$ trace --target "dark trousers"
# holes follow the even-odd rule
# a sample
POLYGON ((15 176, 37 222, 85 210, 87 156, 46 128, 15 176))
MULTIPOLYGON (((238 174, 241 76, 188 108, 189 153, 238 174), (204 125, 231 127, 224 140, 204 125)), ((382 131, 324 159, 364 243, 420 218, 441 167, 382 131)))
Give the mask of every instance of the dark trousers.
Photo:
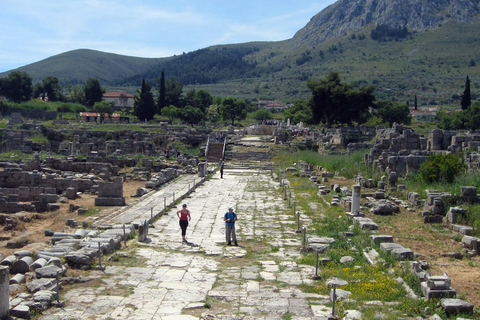
POLYGON ((188 220, 180 220, 179 222, 182 232, 182 237, 185 237, 186 233, 186 230, 188 226, 188 220))

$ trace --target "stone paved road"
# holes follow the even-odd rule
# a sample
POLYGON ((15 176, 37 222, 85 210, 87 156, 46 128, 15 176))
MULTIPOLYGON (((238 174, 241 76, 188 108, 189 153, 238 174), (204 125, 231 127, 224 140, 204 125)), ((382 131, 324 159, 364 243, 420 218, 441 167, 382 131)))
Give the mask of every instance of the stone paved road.
POLYGON ((157 320, 224 319, 290 319, 295 320, 326 319, 330 313, 327 296, 303 293, 298 286, 303 283, 311 283, 314 272, 314 267, 299 265, 295 262, 301 247, 301 235, 296 233, 296 220, 291 217, 288 201, 283 200, 279 183, 272 180, 267 172, 232 168, 225 171, 224 180, 217 175, 200 186, 185 201, 193 217, 186 234, 190 244, 182 244, 179 225, 175 213, 177 209, 172 209, 154 223, 155 228, 150 229, 149 242, 131 246, 130 251, 135 246, 137 262, 129 266, 107 266, 99 286, 78 286, 62 294, 66 304, 63 309, 50 309, 40 319, 153 319, 157 320), (237 232, 239 247, 225 245, 223 215, 229 206, 234 206, 238 215, 237 232))
POLYGON ((153 216, 155 219, 159 213, 164 210, 165 206, 169 206, 177 200, 187 194, 198 185, 202 183, 203 179, 198 177, 198 175, 188 174, 184 174, 162 186, 158 191, 148 193, 144 197, 140 198, 136 204, 116 211, 95 221, 95 225, 118 224, 123 224, 138 223, 144 220, 149 220, 153 216))

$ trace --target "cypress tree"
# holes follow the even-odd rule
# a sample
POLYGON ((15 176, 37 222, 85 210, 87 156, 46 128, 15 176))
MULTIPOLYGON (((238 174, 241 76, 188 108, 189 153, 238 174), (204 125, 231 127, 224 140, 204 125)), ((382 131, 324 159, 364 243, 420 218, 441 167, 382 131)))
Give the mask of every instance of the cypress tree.
POLYGON ((164 70, 163 72, 162 70, 160 79, 158 80, 159 88, 159 94, 157 104, 158 104, 158 108, 157 112, 160 114, 162 109, 166 106, 165 85, 165 81, 164 70))
POLYGON ((134 99, 133 112, 137 118, 141 121, 148 121, 154 118, 156 111, 155 101, 151 92, 151 88, 150 84, 143 79, 141 89, 137 90, 137 94, 134 99))
POLYGON ((468 109, 468 108, 471 104, 470 82, 468 75, 467 75, 465 84, 465 88, 461 99, 461 109, 464 110, 468 109))

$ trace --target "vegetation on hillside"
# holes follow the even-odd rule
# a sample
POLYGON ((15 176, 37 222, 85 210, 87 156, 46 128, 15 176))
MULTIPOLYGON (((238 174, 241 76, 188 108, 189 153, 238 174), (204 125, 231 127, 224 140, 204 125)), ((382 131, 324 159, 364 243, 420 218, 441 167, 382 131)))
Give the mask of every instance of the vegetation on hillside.
POLYGON ((478 24, 448 22, 436 29, 424 32, 417 32, 396 41, 376 41, 367 36, 376 28, 370 25, 358 32, 327 40, 315 46, 292 46, 293 41, 251 43, 211 47, 164 59, 144 59, 130 60, 125 57, 87 50, 82 52, 76 51, 49 58, 49 64, 35 63, 21 69, 31 75, 35 84, 50 75, 56 76, 62 84, 79 85, 91 77, 98 78, 103 86, 121 88, 135 94, 144 77, 153 87, 161 76, 161 70, 165 71, 165 79, 175 78, 185 84, 185 89, 204 89, 214 96, 231 96, 239 99, 254 100, 281 100, 292 103, 308 98, 310 92, 303 84, 308 78, 320 78, 333 71, 339 72, 344 80, 357 86, 376 85, 375 97, 381 100, 391 100, 412 106, 416 95, 419 107, 435 105, 445 106, 451 109, 459 107, 466 74, 472 83, 471 94, 472 101, 477 98, 480 80, 480 71, 475 66, 479 59, 480 43, 477 39, 478 24), (68 74, 57 75, 56 70, 62 66, 68 74), (137 72, 125 69, 125 65, 134 66, 137 72), (39 68, 43 71, 42 76, 38 76, 39 68), (83 66, 74 69, 66 66, 83 66))

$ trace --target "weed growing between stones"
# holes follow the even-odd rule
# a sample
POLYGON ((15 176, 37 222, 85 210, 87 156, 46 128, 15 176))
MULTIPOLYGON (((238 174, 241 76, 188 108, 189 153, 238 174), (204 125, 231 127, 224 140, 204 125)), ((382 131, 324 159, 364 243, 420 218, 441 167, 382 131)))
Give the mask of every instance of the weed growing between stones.
MULTIPOLYGON (((296 207, 311 219, 311 224, 307 226, 308 236, 327 237, 336 239, 321 256, 330 258, 328 262, 319 262, 319 273, 321 280, 308 284, 300 285, 301 289, 306 292, 329 295, 331 288, 326 286, 326 280, 332 278, 339 278, 347 281, 349 284, 340 288, 350 292, 349 299, 338 303, 337 307, 338 315, 342 315, 349 309, 361 310, 366 318, 372 318, 380 314, 384 315, 384 319, 397 319, 402 316, 429 316, 435 314, 445 317, 445 312, 432 301, 427 302, 422 299, 414 300, 407 297, 406 289, 394 279, 399 276, 419 294, 419 283, 409 271, 391 255, 380 251, 380 258, 376 267, 368 264, 363 256, 363 251, 375 246, 370 239, 370 231, 361 230, 358 226, 354 225, 352 219, 345 215, 345 210, 339 207, 324 205, 331 200, 331 195, 322 196, 316 195, 316 185, 306 178, 293 174, 287 174, 290 182, 290 187, 295 195, 296 207), (312 212, 312 200, 321 204, 321 214, 312 212), (346 256, 352 257, 354 261, 347 263, 340 263, 340 259, 346 256)), ((304 252, 298 263, 315 266, 316 262, 316 254, 312 252, 304 252)), ((412 224, 408 236, 412 235, 425 226, 412 224)), ((395 217, 379 217, 384 220, 393 219, 395 217)), ((384 221, 387 226, 388 221, 384 221)))

